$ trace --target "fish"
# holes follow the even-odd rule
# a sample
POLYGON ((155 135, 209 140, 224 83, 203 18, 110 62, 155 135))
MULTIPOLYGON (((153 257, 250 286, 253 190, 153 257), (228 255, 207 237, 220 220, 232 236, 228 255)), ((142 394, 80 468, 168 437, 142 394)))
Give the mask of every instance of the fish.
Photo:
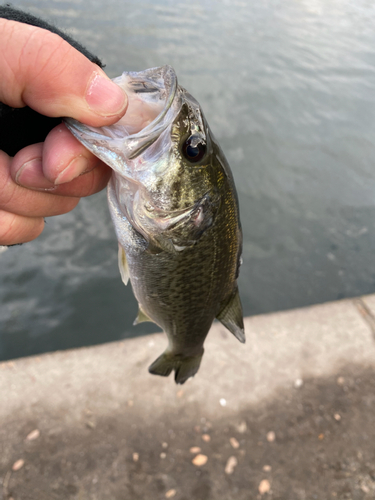
POLYGON ((214 320, 218 319, 241 343, 245 342, 242 308, 237 283, 241 263, 242 237, 238 199, 232 173, 225 156, 210 129, 199 104, 193 96, 178 83, 176 73, 170 65, 137 72, 126 72, 112 80, 127 92, 129 105, 123 118, 113 125, 100 128, 90 127, 70 118, 65 119, 66 126, 83 145, 113 169, 107 192, 109 208, 119 244, 118 261, 122 280, 126 284, 130 281, 140 309, 134 324, 151 320, 163 329, 168 339, 167 349, 148 367, 151 374, 169 376, 174 371, 175 382, 181 385, 198 372, 204 351, 204 342, 214 320))

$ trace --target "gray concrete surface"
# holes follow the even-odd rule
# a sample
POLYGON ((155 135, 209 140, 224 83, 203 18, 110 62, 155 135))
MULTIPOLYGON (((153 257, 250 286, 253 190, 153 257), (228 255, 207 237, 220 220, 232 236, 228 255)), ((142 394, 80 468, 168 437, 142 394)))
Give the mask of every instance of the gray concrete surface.
POLYGON ((196 377, 182 386, 176 386, 172 377, 166 379, 148 374, 147 367, 164 349, 167 338, 160 334, 93 347, 26 358, 0 364, 0 500, 7 500, 156 500, 170 498, 177 500, 249 500, 262 498, 280 500, 375 499, 375 392, 374 295, 246 319, 247 345, 242 345, 218 323, 214 325, 207 340, 202 366, 196 377))

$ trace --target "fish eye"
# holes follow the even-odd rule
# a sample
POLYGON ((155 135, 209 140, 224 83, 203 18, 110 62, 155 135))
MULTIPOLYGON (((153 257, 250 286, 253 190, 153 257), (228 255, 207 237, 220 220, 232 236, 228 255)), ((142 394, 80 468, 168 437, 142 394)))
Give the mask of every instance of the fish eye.
POLYGON ((185 157, 189 162, 194 163, 195 163, 201 160, 204 156, 206 152, 206 145, 201 142, 199 142, 195 145, 193 146, 192 144, 194 136, 192 136, 188 139, 187 139, 182 148, 182 152, 185 157))

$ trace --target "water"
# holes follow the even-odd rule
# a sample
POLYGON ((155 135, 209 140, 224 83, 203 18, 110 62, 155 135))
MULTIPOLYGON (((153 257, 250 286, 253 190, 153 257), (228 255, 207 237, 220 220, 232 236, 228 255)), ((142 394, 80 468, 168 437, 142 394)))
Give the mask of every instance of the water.
MULTIPOLYGON (((86 0, 39 1, 13 1, 13 5, 57 23, 102 58, 111 78, 126 70, 138 70, 166 64, 174 66, 181 83, 197 98, 232 167, 238 189, 244 234, 244 263, 241 269, 240 286, 245 315, 257 314, 375 292, 375 170, 374 166, 375 150, 375 4, 362 0, 265 0, 254 2, 226 0, 204 1, 166 1, 86 0)), ((43 234, 37 241, 0 253, 0 360, 46 351, 98 343, 155 331, 156 327, 150 324, 131 326, 138 310, 131 290, 122 285, 117 268, 117 245, 107 209, 105 196, 103 192, 80 202, 72 213, 49 219, 43 234)))

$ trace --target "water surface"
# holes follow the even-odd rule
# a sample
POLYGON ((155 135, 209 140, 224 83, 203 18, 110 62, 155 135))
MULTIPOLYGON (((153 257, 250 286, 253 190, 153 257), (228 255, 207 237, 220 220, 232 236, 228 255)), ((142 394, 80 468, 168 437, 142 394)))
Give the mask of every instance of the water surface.
MULTIPOLYGON (((257 314, 375 292, 375 91, 375 5, 368 1, 334 0, 186 1, 66 0, 13 1, 13 5, 55 22, 102 58, 111 78, 126 70, 136 70, 167 64, 175 68, 180 81, 198 100, 231 165, 238 189, 244 234, 244 260, 240 277, 240 287, 245 315, 257 314)), ((131 326, 138 310, 131 289, 122 285, 117 268, 117 246, 106 204, 105 192, 81 201, 72 213, 48 219, 44 233, 38 240, 0 253, 0 360, 40 352, 108 341, 155 331, 156 327, 150 324, 131 326)))

